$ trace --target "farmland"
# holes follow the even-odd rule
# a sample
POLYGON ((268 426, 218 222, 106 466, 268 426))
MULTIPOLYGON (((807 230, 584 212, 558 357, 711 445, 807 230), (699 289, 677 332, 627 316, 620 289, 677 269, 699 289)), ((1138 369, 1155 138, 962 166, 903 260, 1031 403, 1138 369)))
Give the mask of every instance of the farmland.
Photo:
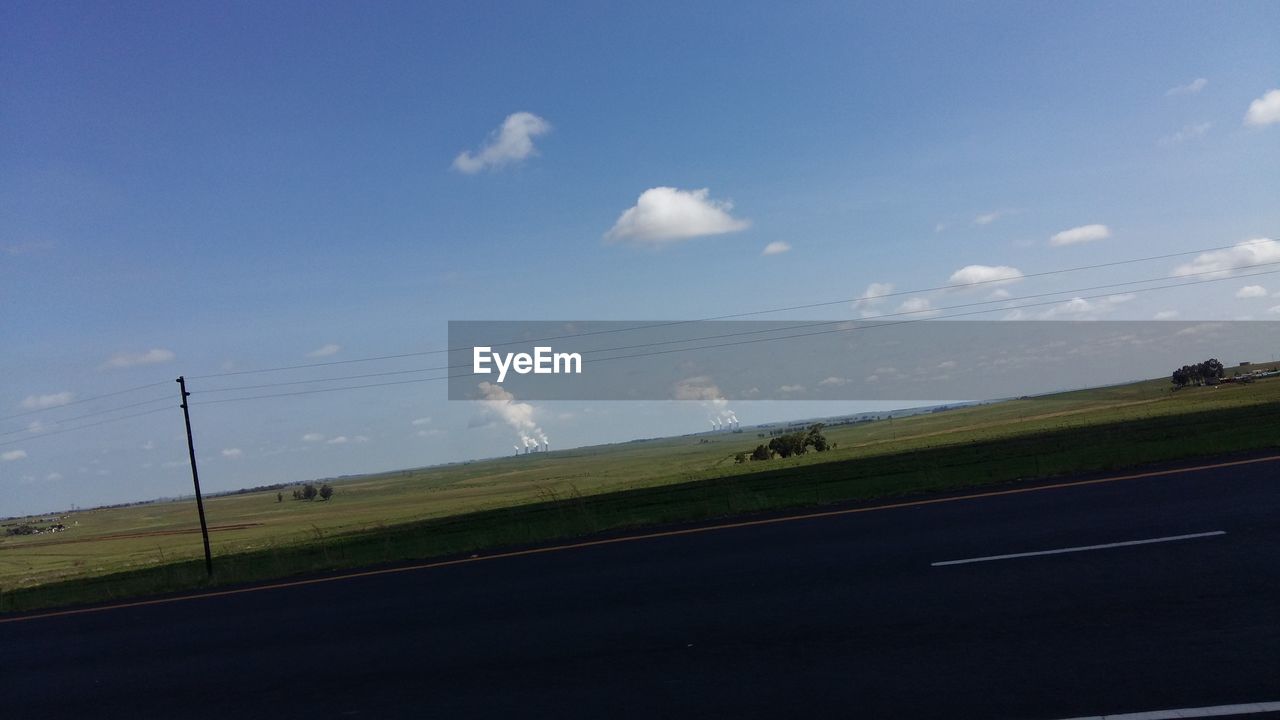
MULTIPOLYGON (((735 463, 734 456, 761 443, 754 430, 647 440, 351 478, 333 482, 337 495, 329 502, 292 500, 287 488, 280 503, 274 490, 207 498, 206 505, 219 584, 530 543, 614 529, 969 486, 1031 477, 1110 469, 1149 462, 1276 447, 1280 412, 1280 379, 1172 391, 1167 380, 1152 381, 1017 400, 826 429, 833 450, 759 462, 735 463)), ((57 514, 65 532, 0 537, 0 610, 171 590, 204 583, 195 504, 187 500, 57 514)))

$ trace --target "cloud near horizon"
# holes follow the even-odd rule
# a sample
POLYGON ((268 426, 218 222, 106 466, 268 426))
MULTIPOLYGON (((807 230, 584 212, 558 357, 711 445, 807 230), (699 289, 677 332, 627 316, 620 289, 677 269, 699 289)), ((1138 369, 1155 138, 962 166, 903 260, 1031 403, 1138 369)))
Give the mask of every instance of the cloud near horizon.
POLYGON ((1257 238, 1238 243, 1229 249, 1214 251, 1200 254, 1190 262, 1175 267, 1171 274, 1175 277, 1194 275, 1202 275, 1207 278, 1224 277, 1237 270, 1268 263, 1280 262, 1280 242, 1269 238, 1257 238))
POLYGON ((1023 273, 1019 269, 1009 266, 992 266, 973 264, 964 267, 954 272, 949 279, 951 285, 959 286, 979 284, 1001 284, 1015 282, 1023 278, 1023 273))
POLYGON ((462 152, 454 160, 452 165, 454 169, 466 174, 474 174, 486 169, 492 169, 519 162, 538 153, 532 140, 550 131, 553 127, 546 120, 532 113, 522 111, 511 114, 504 121, 501 127, 493 132, 479 151, 473 154, 469 151, 462 152))
POLYGON ((604 237, 609 242, 629 241, 644 245, 656 246, 697 237, 737 232, 749 227, 750 221, 734 218, 730 213, 733 208, 732 202, 709 199, 709 189, 684 190, 663 186, 648 189, 639 196, 636 205, 624 211, 604 237))

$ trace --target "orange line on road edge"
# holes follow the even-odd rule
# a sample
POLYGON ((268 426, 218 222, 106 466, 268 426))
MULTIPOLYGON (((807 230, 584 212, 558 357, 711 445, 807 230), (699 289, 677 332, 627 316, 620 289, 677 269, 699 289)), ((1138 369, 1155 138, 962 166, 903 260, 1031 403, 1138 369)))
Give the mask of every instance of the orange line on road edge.
POLYGON ((847 515, 1009 495, 1187 473, 1280 460, 1279 455, 1251 459, 1061 483, 895 503, 729 523, 536 548, 419 564, 225 590, 67 610, 0 619, 1 624, 145 606, 287 588, 367 577, 424 570, 450 566, 644 540, 847 515))

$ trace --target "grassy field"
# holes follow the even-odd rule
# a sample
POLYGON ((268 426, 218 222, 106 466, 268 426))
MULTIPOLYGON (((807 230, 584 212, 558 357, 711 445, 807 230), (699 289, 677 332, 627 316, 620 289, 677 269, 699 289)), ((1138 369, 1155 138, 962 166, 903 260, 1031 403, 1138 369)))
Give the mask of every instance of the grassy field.
MULTIPOLYGON (((605 530, 973 485, 1280 446, 1280 380, 1171 391, 1166 380, 1060 394, 829 429, 827 435, 838 447, 830 452, 735 465, 733 456, 762 442, 753 432, 649 440, 348 479, 335 484, 335 499, 325 502, 276 501, 275 491, 211 498, 206 503, 217 569, 215 583, 242 582, 305 572, 428 557, 567 537, 605 530)), ((167 591, 206 584, 193 501, 82 511, 63 515, 64 533, 0 538, 0 611, 167 591)))

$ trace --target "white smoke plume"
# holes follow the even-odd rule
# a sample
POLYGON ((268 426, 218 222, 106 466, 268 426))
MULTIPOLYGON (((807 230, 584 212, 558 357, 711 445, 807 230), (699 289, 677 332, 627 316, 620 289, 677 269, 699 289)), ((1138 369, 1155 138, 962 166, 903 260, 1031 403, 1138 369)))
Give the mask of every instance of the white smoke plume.
POLYGON ((526 449, 548 444, 548 437, 533 419, 534 409, 530 404, 516 401, 515 396, 498 385, 482 381, 478 386, 483 398, 484 409, 481 415, 470 423, 472 427, 487 425, 500 420, 513 429, 519 437, 521 445, 516 446, 517 453, 522 446, 526 449))
POLYGON ((739 428, 740 424, 735 412, 728 407, 728 401, 708 376, 696 376, 679 381, 674 387, 674 397, 678 400, 696 400, 710 412, 709 421, 714 431, 739 428))

